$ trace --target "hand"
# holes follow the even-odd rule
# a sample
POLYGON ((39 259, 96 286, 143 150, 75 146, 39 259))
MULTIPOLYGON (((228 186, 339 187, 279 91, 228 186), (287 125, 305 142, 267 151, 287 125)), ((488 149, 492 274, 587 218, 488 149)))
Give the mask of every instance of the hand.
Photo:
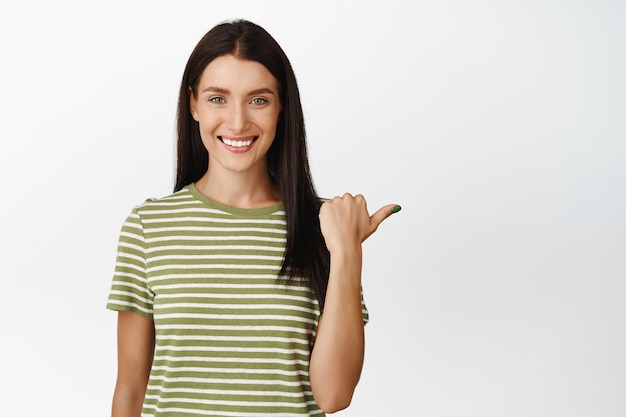
POLYGON ((399 210, 400 206, 393 204, 383 206, 370 217, 365 199, 361 194, 354 196, 347 193, 340 197, 336 197, 322 204, 319 215, 321 230, 328 248, 331 252, 345 248, 360 246, 369 236, 375 232, 380 224, 393 213, 399 210))

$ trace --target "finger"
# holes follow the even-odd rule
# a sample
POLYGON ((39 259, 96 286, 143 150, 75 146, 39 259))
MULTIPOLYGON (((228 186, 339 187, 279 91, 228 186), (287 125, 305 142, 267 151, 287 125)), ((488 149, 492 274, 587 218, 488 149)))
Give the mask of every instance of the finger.
POLYGON ((377 211, 370 217, 370 221, 373 227, 374 232, 383 221, 394 213, 400 211, 401 207, 396 204, 391 204, 384 206, 377 211))

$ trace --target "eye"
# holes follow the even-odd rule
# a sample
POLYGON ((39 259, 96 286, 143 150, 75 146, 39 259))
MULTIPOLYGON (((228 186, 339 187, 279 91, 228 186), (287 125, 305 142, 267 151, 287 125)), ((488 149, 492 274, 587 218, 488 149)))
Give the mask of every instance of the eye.
POLYGON ((220 104, 224 103, 225 101, 223 97, 216 96, 208 98, 210 99, 208 100, 213 103, 220 104))
POLYGON ((252 104, 259 105, 266 104, 267 102, 268 101, 264 98, 260 97, 255 97, 257 98, 253 98, 251 101, 252 104))

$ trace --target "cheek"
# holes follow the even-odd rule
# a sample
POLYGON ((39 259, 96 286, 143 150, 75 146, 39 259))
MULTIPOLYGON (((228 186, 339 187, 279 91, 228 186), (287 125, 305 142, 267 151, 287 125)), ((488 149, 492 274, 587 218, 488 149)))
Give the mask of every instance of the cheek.
POLYGON ((278 114, 274 114, 266 119, 265 131, 274 133, 274 135, 277 130, 277 125, 280 119, 278 114))
POLYGON ((204 146, 207 150, 211 147, 215 146, 213 138, 214 138, 216 125, 215 123, 209 120, 200 118, 199 123, 199 131, 200 137, 204 146))
POLYGON ((206 134, 210 134, 219 124, 219 120, 215 116, 210 113, 206 114, 206 113, 201 115, 198 121, 199 125, 199 128, 201 135, 206 134))

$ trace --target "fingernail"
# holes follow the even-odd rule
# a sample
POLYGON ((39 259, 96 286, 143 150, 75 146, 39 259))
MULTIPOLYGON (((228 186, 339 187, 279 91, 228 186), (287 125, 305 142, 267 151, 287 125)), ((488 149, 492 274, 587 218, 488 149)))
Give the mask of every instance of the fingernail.
POLYGON ((392 214, 399 212, 401 210, 401 206, 400 205, 396 205, 396 206, 392 208, 392 214))

